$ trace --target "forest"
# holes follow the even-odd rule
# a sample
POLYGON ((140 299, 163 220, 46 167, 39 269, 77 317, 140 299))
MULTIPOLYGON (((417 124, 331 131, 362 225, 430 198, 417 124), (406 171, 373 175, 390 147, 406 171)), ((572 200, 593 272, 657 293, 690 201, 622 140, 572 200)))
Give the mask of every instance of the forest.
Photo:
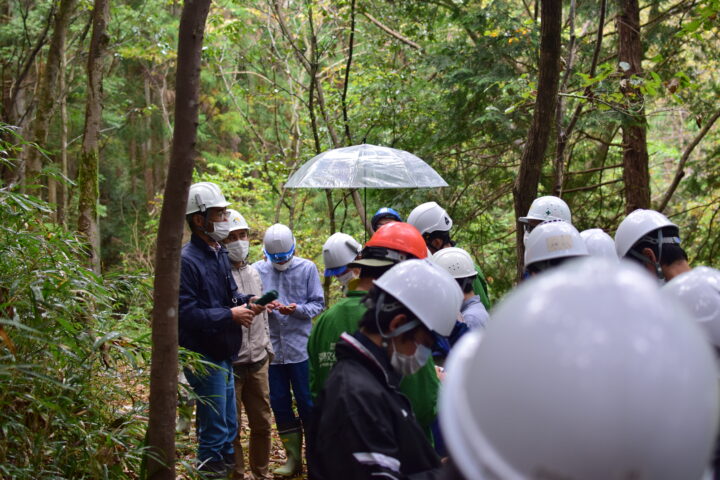
MULTIPOLYGON (((213 0, 6 0, 0 7, 0 249, 0 478, 176 478, 147 473, 154 461, 151 413, 151 359, 161 324, 157 320, 159 262, 177 263, 187 190, 191 182, 214 181, 250 225, 250 259, 261 259, 262 234, 273 223, 286 223, 296 236, 298 254, 315 262, 322 272, 321 246, 332 232, 346 232, 362 242, 366 237, 366 216, 387 205, 406 216, 417 204, 436 200, 453 217, 453 235, 484 271, 494 303, 517 283, 522 259, 522 231, 516 222, 537 195, 557 195, 569 203, 577 229, 601 228, 612 235, 623 216, 639 207, 659 210, 680 226, 683 246, 692 265, 720 266, 720 77, 720 0, 213 0), (359 144, 384 145, 413 153, 433 167, 450 186, 430 189, 285 189, 287 178, 308 160, 329 149, 359 144), (199 70, 182 63, 183 19, 199 56, 199 70), (182 108, 196 109, 197 118, 177 116, 182 108)), ((175 437, 178 477, 196 478, 191 462, 194 438, 179 430, 175 437)), ((171 434, 174 430, 176 393, 165 393, 165 405, 172 405, 171 434)), ((342 294, 337 284, 325 285, 330 304, 342 294)), ((181 349, 180 364, 196 362, 198 358, 181 349)), ((178 303, 166 294, 164 306, 178 303)), ((165 363, 177 367, 177 354, 165 363)))

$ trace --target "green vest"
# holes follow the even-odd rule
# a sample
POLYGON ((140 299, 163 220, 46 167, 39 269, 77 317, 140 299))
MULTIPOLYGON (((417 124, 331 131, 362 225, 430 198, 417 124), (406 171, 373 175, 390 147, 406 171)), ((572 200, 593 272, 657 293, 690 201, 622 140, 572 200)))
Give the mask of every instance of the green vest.
POLYGON ((472 284, 474 293, 480 297, 481 301, 487 310, 490 311, 491 305, 489 298, 489 288, 486 280, 484 274, 479 266, 476 264, 474 265, 477 275, 472 284))
MULTIPOLYGON (((366 310, 365 306, 359 302, 368 293, 364 291, 349 291, 346 297, 318 316, 310 334, 307 346, 309 357, 310 388, 313 399, 316 399, 323 387, 332 367, 336 363, 335 352, 335 344, 343 332, 353 333, 358 329, 358 325, 366 310)), ((431 439, 430 427, 437 415, 437 403, 440 384, 435 371, 435 365, 432 358, 417 373, 404 377, 400 385, 400 391, 407 396, 412 405, 415 416, 429 439, 431 439)))

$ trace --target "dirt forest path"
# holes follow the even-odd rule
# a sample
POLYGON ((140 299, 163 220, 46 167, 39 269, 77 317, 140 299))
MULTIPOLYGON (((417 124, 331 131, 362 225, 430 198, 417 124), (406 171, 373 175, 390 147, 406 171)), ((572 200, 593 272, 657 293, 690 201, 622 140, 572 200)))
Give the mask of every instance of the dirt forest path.
MULTIPOLYGON (((197 439, 194 427, 187 433, 181 433, 178 442, 178 454, 180 458, 180 465, 178 465, 178 470, 177 480, 195 480, 201 478, 196 474, 190 472, 188 467, 193 464, 195 457, 195 451, 197 444, 197 439)), ((273 423, 272 436, 272 441, 270 461, 270 471, 284 463, 286 459, 283 445, 273 423)), ((247 418, 244 412, 241 417, 240 434, 242 441, 245 463, 247 466, 248 458, 247 456, 250 431, 247 418)), ((304 464, 303 474, 290 477, 274 477, 275 479, 294 480, 304 480, 308 479, 304 464)), ((246 473, 245 479, 250 478, 246 473)))

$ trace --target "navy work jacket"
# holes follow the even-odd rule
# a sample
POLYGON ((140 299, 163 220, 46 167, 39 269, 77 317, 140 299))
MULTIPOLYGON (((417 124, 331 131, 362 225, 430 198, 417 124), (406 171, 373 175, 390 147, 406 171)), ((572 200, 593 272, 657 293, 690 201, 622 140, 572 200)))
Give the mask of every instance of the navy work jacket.
POLYGON ((207 356, 216 361, 220 362, 230 359, 239 351, 242 341, 242 327, 232 320, 231 307, 246 303, 251 296, 239 294, 232 274, 227 252, 223 246, 217 251, 210 247, 203 239, 193 234, 190 241, 182 248, 179 299, 179 345, 183 347, 207 356))

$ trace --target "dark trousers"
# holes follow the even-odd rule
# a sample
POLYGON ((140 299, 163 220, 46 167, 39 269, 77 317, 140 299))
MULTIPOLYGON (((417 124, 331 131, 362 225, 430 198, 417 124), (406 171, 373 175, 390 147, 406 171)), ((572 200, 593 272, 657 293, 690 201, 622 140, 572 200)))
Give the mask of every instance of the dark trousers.
POLYGON ((301 424, 309 425, 312 412, 312 399, 309 386, 309 365, 307 360, 299 363, 270 365, 269 373, 270 395, 270 402, 279 432, 282 433, 299 429, 301 424), (295 414, 293 410, 293 393, 299 414, 299 419, 295 414))

